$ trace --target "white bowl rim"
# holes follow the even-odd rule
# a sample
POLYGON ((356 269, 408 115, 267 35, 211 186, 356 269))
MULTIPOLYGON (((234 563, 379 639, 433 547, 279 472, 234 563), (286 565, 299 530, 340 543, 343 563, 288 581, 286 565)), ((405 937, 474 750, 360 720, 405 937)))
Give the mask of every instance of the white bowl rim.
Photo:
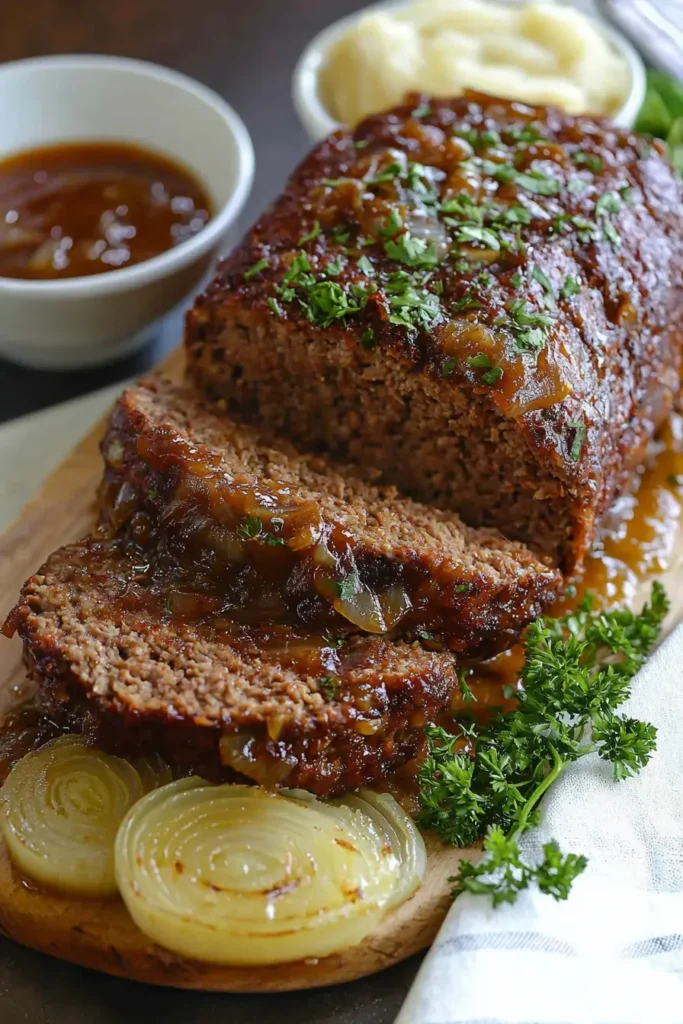
MULTIPOLYGON (((378 0, 328 25, 313 37, 304 49, 295 66, 292 81, 292 99, 299 118, 309 137, 318 140, 340 127, 343 123, 333 117, 320 99, 317 88, 319 75, 324 57, 332 45, 361 18, 369 13, 396 10, 413 5, 417 0, 378 0)), ((630 89, 621 107, 609 119, 620 127, 631 128, 645 98, 646 86, 645 64, 640 55, 625 35, 608 22, 584 11, 580 11, 620 53, 627 64, 630 76, 630 89)))
POLYGON ((109 68, 140 73, 168 84, 180 87, 213 109, 226 124, 235 141, 237 150, 236 185, 228 200, 220 207, 202 230, 178 245, 138 264, 117 269, 111 272, 60 279, 34 280, 0 277, 0 294, 20 294, 24 297, 81 298, 104 295, 138 288, 180 270, 201 257, 217 242, 241 211, 251 190, 254 174, 254 150, 249 132, 240 116, 218 93, 191 77, 159 64, 138 59, 98 54, 64 54, 17 60, 0 65, 0 78, 17 70, 64 68, 75 70, 109 68))

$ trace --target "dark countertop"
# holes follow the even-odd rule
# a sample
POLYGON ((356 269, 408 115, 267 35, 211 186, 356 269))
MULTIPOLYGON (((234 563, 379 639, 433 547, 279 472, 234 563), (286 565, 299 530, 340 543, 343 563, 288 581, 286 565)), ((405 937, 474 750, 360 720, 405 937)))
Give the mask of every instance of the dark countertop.
MULTIPOLYGON (((163 63, 198 78, 221 93, 240 113, 252 135, 256 153, 256 177, 251 197, 237 229, 240 233, 279 190, 290 170, 306 151, 307 143, 290 102, 290 78, 295 61, 306 42, 330 21, 364 4, 354 0, 130 0, 5 0, 0 38, 1 61, 52 53, 99 52, 129 56, 163 63)), ((116 980, 62 964, 0 939, 0 1023, 7 1024, 127 1024, 140 1021, 169 1024, 208 1024, 215 1021, 273 1024, 391 1024, 417 969, 418 958, 375 977, 349 985, 319 991, 267 996, 221 996, 163 990, 116 980)), ((180 340, 181 320, 176 316, 163 327, 155 343, 136 356, 106 367, 78 372, 52 373, 22 369, 0 359, 0 421, 80 395, 145 370, 180 340)))

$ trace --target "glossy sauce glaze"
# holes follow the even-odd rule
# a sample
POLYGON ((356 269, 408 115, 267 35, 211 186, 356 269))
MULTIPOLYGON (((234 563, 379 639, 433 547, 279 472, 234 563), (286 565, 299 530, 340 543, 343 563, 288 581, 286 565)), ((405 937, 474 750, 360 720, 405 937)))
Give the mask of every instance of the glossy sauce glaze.
POLYGON ((20 153, 0 162, 0 276, 35 280, 60 279, 98 274, 141 263, 177 245, 203 229, 212 215, 211 202, 203 186, 180 166, 158 154, 126 143, 65 144, 20 153))
MULTIPOLYGON (((568 587, 566 594, 549 613, 559 616, 575 608, 585 593, 591 591, 598 606, 609 607, 635 600, 637 586, 649 577, 660 576, 670 565, 683 515, 683 420, 675 414, 656 448, 653 461, 636 476, 631 493, 621 499, 602 538, 587 561, 585 573, 568 587)), ((122 599, 137 609, 144 608, 151 614, 205 619, 207 632, 221 634, 228 643, 245 651, 253 649, 275 656, 281 663, 330 679, 344 675, 344 637, 330 632, 279 626, 240 622, 229 616, 219 616, 211 591, 215 585, 207 576, 204 606, 195 573, 192 588, 183 598, 183 580, 178 577, 176 560, 158 556, 152 574, 146 581, 148 566, 122 599), (180 604, 168 603, 169 590, 173 589, 180 604)), ((476 700, 468 703, 460 690, 454 690, 449 713, 442 722, 465 716, 481 720, 497 710, 512 707, 524 658, 520 644, 493 659, 471 666, 466 678, 476 700)), ((32 693, 22 690, 15 695, 14 707, 0 731, 0 782, 17 758, 57 734, 61 730, 40 712, 32 693)), ((410 811, 417 811, 414 777, 418 762, 411 759, 386 784, 410 811)), ((237 768, 241 756, 250 759, 250 747, 239 748, 230 751, 230 762, 237 768)), ((179 763, 174 769, 182 774, 187 768, 179 763)), ((365 728, 360 714, 358 727, 365 728)))

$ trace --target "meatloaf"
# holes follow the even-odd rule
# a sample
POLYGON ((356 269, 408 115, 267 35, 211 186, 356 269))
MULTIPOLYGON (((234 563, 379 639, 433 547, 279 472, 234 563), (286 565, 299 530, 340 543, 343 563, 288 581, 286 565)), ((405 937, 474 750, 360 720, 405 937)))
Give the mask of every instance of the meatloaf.
POLYGON ((50 718, 63 728, 85 732, 98 747, 126 754, 160 752, 181 770, 219 779, 232 769, 260 783, 297 785, 325 796, 375 782, 421 752, 425 724, 447 705, 457 682, 453 655, 348 630, 333 637, 280 626, 245 627, 235 622, 192 622, 165 603, 173 566, 156 565, 153 580, 139 563, 139 555, 120 540, 93 539, 58 550, 26 584, 4 630, 9 635, 16 629, 24 641, 28 668, 41 684, 41 701, 50 718))
POLYGON ((293 175, 284 193, 228 258, 186 319, 190 375, 211 395, 223 398, 231 412, 304 445, 380 471, 383 479, 421 501, 456 510, 472 525, 492 525, 544 552, 567 573, 579 568, 604 514, 626 482, 678 392, 683 316, 683 209, 680 183, 660 146, 601 121, 470 93, 456 100, 419 99, 362 123, 354 132, 340 130, 319 144, 293 175))
POLYGON ((511 644, 558 592, 561 575, 533 556, 521 543, 508 541, 494 530, 468 528, 454 513, 426 507, 398 495, 392 487, 376 487, 320 456, 302 455, 286 443, 220 415, 205 405, 195 390, 154 379, 124 393, 117 403, 102 448, 107 468, 102 493, 105 521, 115 532, 125 527, 148 545, 163 544, 190 574, 201 574, 203 594, 216 593, 217 610, 247 622, 273 621, 329 629, 352 626, 374 634, 432 639, 469 656, 485 656, 511 644))

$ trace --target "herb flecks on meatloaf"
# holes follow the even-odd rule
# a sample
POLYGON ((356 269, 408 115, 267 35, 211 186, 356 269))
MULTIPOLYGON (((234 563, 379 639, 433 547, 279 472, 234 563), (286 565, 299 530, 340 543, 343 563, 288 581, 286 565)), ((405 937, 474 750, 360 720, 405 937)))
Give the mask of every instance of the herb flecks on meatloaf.
POLYGON ((179 586, 168 597, 173 604, 188 603, 190 590, 201 591, 206 612, 213 601, 214 615, 230 615, 244 622, 282 622, 319 630, 355 627, 370 633, 431 640, 468 657, 489 655, 510 644, 558 593, 561 575, 536 558, 521 543, 505 540, 496 530, 467 528, 457 515, 400 497, 392 487, 377 487, 324 457, 302 454, 286 442, 232 420, 203 402, 196 390, 153 378, 125 392, 117 403, 102 448, 107 468, 101 493, 106 527, 127 530, 131 538, 145 547, 164 546, 178 562, 179 586))
POLYGON ((367 120, 353 133, 341 130, 320 144, 294 174, 283 197, 265 214, 189 315, 187 339, 191 373, 211 394, 224 397, 234 411, 304 444, 381 470, 385 479, 421 500, 456 509, 472 524, 490 524, 543 550, 567 571, 579 567, 604 513, 626 481, 678 390, 683 256, 681 186, 659 147, 605 123, 469 93, 458 100, 409 105, 367 120))

